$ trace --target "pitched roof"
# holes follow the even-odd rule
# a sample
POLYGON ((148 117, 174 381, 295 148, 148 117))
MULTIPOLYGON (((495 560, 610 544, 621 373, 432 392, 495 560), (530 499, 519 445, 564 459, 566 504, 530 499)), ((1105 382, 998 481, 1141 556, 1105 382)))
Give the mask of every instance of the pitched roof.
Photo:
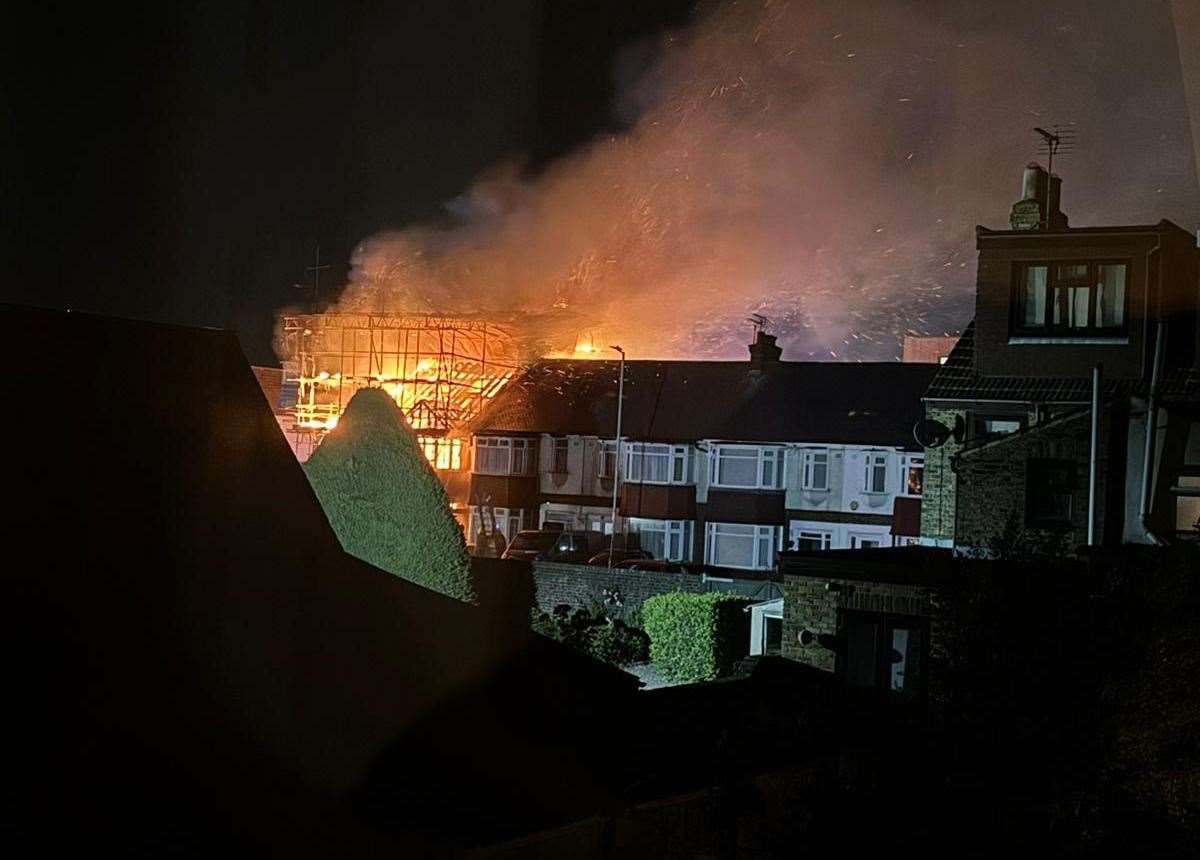
MULTIPOLYGON (((771 442, 801 441, 913 446, 912 426, 924 414, 920 399, 937 369, 937 365, 886 363, 780 362, 755 372, 747 361, 631 361, 626 363, 622 436, 663 442, 717 439, 771 442)), ((470 432, 548 433, 611 436, 615 430, 619 361, 547 360, 536 362, 521 376, 509 383, 469 427, 470 432)))
MULTIPOLYGON (((975 371, 974 320, 965 330, 944 364, 939 367, 924 396, 926 400, 963 400, 1009 402, 1091 403, 1091 379, 1084 377, 982 376, 975 371)), ((1167 399, 1194 400, 1200 396, 1200 370, 1185 368, 1164 369, 1161 394, 1167 399)), ((1146 395, 1149 387, 1143 380, 1104 378, 1102 385, 1104 395, 1146 395)))

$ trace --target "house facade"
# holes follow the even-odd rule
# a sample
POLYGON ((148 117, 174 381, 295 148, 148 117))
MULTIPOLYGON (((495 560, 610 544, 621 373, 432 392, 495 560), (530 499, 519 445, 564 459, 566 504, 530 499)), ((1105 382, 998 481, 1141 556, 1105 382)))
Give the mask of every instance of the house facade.
POLYGON ((508 386, 472 425, 468 540, 495 527, 509 539, 522 529, 550 528, 616 531, 657 558, 732 570, 761 571, 775 569, 780 550, 890 546, 918 541, 924 458, 912 437, 912 425, 921 418, 920 398, 938 366, 929 364, 842 364, 783 361, 772 336, 759 333, 748 362, 635 361, 626 362, 620 446, 615 441, 619 363, 602 361, 541 360, 508 386), (618 514, 613 522, 614 487, 618 514))
POLYGON ((1066 551, 1084 544, 1155 543, 1200 535, 1200 396, 1196 368, 1200 350, 1197 238, 1167 220, 1151 225, 1069 228, 1054 199, 1037 198, 1047 186, 1044 170, 1027 167, 1025 187, 1035 196, 1015 204, 1011 230, 977 229, 978 269, 975 317, 926 392, 924 500, 921 515, 922 543, 972 552, 989 552, 1016 542, 1066 551), (1026 217, 1049 206, 1050 218, 1026 217))

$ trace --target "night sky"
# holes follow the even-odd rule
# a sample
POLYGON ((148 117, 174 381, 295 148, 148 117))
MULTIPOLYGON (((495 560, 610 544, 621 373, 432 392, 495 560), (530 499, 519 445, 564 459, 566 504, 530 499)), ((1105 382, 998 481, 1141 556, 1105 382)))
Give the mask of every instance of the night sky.
POLYGON ((517 152, 532 160, 531 170, 612 125, 613 58, 628 44, 687 19, 692 2, 617 4, 606 0, 374 3, 297 2, 146 4, 144 9, 115 10, 108 4, 5 11, 5 167, 0 181, 7 212, 3 222, 3 300, 237 329, 252 362, 274 363, 270 337, 275 310, 305 297, 291 285, 304 280, 317 244, 334 267, 322 275, 326 285, 343 284, 350 252, 361 239, 379 230, 433 217, 485 168, 517 152))
MULTIPOLYGON (((147 4, 143 10, 43 5, 4 12, 3 300, 235 329, 253 363, 275 363, 270 339, 276 311, 311 297, 293 285, 312 276, 306 272, 318 244, 330 266, 321 276, 327 303, 346 280, 352 250, 365 239, 420 223, 435 230, 452 219, 448 204, 498 164, 523 163, 521 180, 497 187, 525 197, 517 218, 542 217, 526 246, 502 240, 514 218, 472 215, 482 227, 447 233, 451 249, 488 239, 478 259, 553 298, 525 268, 534 258, 556 251, 558 226, 586 209, 592 191, 572 176, 538 183, 541 170, 565 163, 601 179, 616 170, 638 194, 643 181, 655 210, 651 226, 677 239, 690 215, 687 242, 616 287, 634 292, 665 282, 685 257, 720 251, 708 287, 718 305, 740 272, 737 300, 708 318, 685 319, 678 351, 738 324, 762 294, 788 305, 829 295, 824 356, 870 332, 879 358, 892 351, 885 341, 911 325, 940 330, 970 315, 970 231, 975 222, 1003 227, 1024 160, 1037 154, 1030 126, 1081 119, 1083 147, 1065 164, 1065 206, 1074 224, 1174 217, 1186 228, 1200 226, 1200 199, 1177 75, 1177 53, 1165 3, 1012 0, 1008 5, 954 0, 704 4, 698 15, 691 1, 507 0, 410 2, 147 4), (670 182, 688 163, 719 184, 703 199, 670 182), (653 138, 659 120, 674 122, 695 102, 699 123, 653 138), (611 140, 631 154, 591 158, 589 142, 611 140), (932 298, 905 305, 924 278, 932 298), (809 282, 775 284, 794 269, 809 282), (663 33, 681 34, 664 53, 663 33)), ((592 240, 584 218, 567 238, 585 246, 592 240)), ((564 272, 561 260, 537 259, 546 278, 564 272)), ((628 200, 609 201, 607 224, 620 219, 628 200)), ((624 295, 599 280, 593 292, 624 295)))

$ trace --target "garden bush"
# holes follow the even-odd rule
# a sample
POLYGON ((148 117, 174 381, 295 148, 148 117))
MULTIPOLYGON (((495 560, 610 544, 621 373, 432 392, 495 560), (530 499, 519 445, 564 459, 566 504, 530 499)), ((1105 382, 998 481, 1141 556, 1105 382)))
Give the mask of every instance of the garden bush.
POLYGON ((649 640, 646 633, 606 614, 560 605, 551 614, 534 608, 531 617, 531 627, 535 632, 553 639, 611 665, 622 666, 646 661, 649 651, 649 640))
POLYGON ((445 489, 432 470, 412 430, 394 401, 381 389, 361 389, 351 398, 336 428, 327 435, 303 467, 330 524, 345 551, 388 572, 465 602, 475 602, 464 537, 450 510, 445 489))
POLYGON ((642 616, 650 642, 650 658, 656 669, 667 680, 678 683, 689 683, 713 679, 731 672, 734 662, 748 653, 749 617, 744 608, 749 602, 746 598, 721 592, 694 593, 672 592, 649 597, 642 605, 642 616))

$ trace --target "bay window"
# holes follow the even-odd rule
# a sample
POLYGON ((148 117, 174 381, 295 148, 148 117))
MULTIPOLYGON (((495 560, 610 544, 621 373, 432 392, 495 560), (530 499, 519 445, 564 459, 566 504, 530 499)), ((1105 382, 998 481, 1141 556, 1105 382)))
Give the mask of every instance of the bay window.
POLYGON ((804 529, 797 529, 793 527, 791 538, 795 551, 814 551, 827 550, 832 547, 832 533, 828 531, 823 531, 804 529))
POLYGON ((708 523, 706 527, 705 563, 716 566, 758 570, 769 569, 774 566, 776 555, 782 536, 782 528, 777 526, 722 523, 708 523))
POLYGON ((827 449, 805 449, 802 453, 802 462, 801 485, 802 489, 812 491, 827 491, 829 487, 829 453, 827 449))
POLYGON ((911 496, 921 496, 923 485, 923 458, 914 458, 909 460, 906 466, 902 490, 903 494, 911 496))
POLYGON ((640 548, 651 554, 654 559, 674 561, 689 561, 691 557, 692 525, 690 521, 661 520, 630 518, 627 522, 629 530, 638 535, 640 548))
POLYGON ((475 544, 480 534, 489 535, 494 531, 505 536, 506 542, 511 542, 523 527, 524 513, 521 509, 472 505, 470 511, 467 538, 470 543, 475 544))
POLYGON ((736 445, 713 445, 710 456, 710 483, 717 487, 748 489, 782 489, 784 476, 784 449, 780 447, 767 447, 736 445))
POLYGON ((522 438, 479 436, 475 440, 474 472, 479 474, 502 475, 525 475, 531 473, 534 461, 535 444, 534 440, 522 438))
POLYGON ((689 446, 633 442, 623 444, 625 472, 623 477, 625 481, 663 484, 674 483, 690 483, 689 446))

